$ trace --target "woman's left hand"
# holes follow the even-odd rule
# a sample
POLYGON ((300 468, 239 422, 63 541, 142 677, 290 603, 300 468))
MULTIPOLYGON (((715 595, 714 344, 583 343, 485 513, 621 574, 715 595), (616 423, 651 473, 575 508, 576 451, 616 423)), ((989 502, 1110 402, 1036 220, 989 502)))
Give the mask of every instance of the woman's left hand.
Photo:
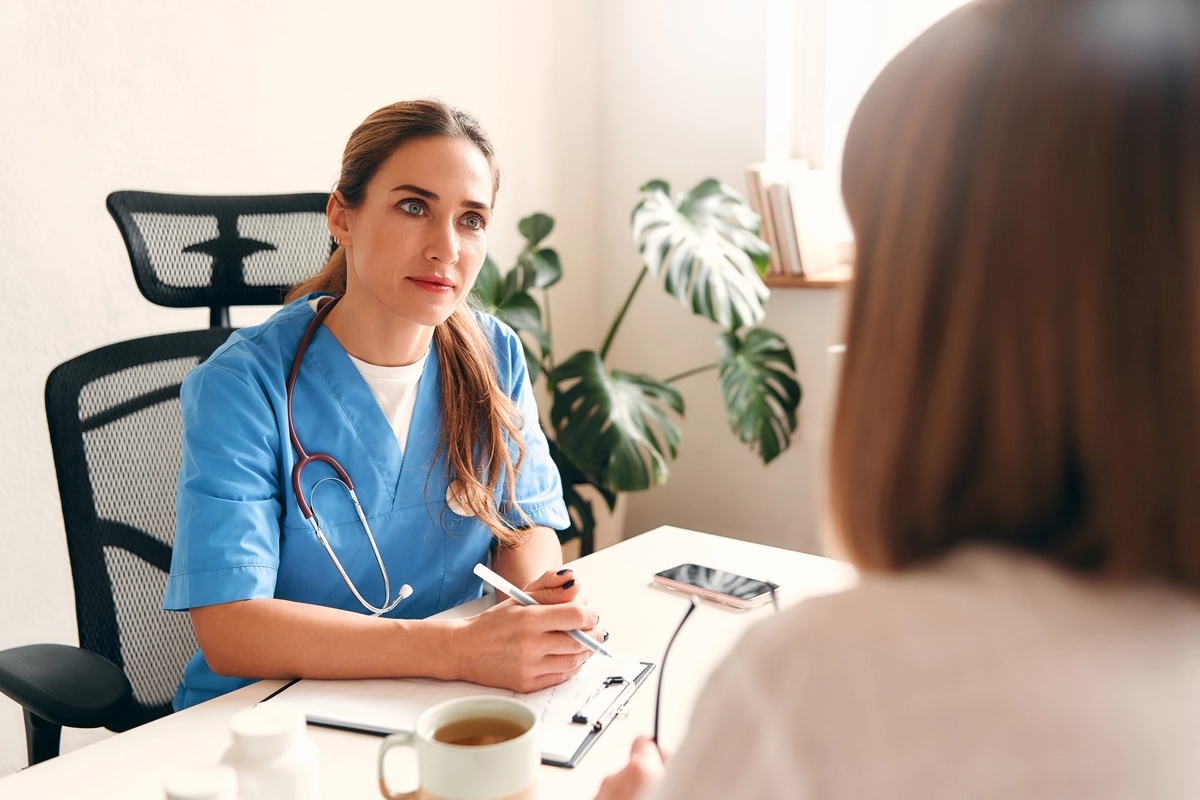
POLYGON ((569 568, 563 568, 556 571, 547 571, 522 589, 542 605, 569 602, 577 598, 580 593, 580 587, 575 578, 573 570, 569 568))
MULTIPOLYGON (((586 605, 587 601, 582 596, 581 588, 572 570, 567 568, 554 571, 548 571, 525 587, 524 591, 540 604, 547 605, 577 601, 586 605)), ((606 641, 609 634, 598 625, 594 628, 583 631, 601 642, 606 641)))

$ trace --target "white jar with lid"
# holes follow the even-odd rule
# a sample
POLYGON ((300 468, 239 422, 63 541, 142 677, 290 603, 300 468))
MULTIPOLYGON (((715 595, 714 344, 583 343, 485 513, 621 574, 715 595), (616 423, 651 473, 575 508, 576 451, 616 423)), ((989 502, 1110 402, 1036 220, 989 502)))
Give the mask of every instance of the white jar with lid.
POLYGON ((320 792, 317 748, 307 734, 305 715, 301 709, 284 703, 272 702, 240 711, 231 720, 233 741, 221 762, 234 768, 237 774, 237 784, 240 800, 319 800, 320 792))

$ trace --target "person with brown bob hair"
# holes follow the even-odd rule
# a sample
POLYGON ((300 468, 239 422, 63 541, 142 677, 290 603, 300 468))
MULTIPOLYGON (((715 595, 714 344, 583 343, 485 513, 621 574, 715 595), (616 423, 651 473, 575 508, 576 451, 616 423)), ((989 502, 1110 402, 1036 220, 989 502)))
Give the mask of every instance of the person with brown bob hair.
MULTIPOLYGON (((860 103, 846 141, 841 177, 858 250, 829 464, 833 547, 861 570, 861 582, 848 592, 810 600, 753 628, 712 678, 680 751, 669 763, 654 798, 1200 797, 1194 754, 1200 742, 1200 316, 1200 5, 1190 0, 980 0, 951 13, 910 44, 880 74, 860 103)), ((630 766, 604 783, 603 798, 641 796, 663 767, 658 750, 644 738, 635 744, 630 766)))
POLYGON ((565 632, 596 627, 596 614, 583 604, 554 532, 569 525, 559 476, 541 429, 520 341, 510 327, 468 306, 468 295, 484 259, 500 173, 492 145, 475 119, 436 100, 399 102, 372 113, 350 136, 326 216, 337 248, 321 272, 293 288, 284 307, 261 325, 239 330, 183 384, 184 445, 177 506, 177 531, 164 608, 190 611, 199 645, 174 700, 177 710, 262 678, 346 678, 430 676, 533 692, 575 675, 591 652, 565 632), (490 559, 493 569, 534 596, 541 605, 527 608, 509 600, 468 619, 430 621, 427 617, 482 595, 473 567, 490 559))

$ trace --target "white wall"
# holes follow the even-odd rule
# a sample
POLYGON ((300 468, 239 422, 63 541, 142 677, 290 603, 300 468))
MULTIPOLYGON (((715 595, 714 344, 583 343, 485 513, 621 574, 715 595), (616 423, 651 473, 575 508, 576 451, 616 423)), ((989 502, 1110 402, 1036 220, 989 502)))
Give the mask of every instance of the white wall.
MULTIPOLYGON (((398 99, 436 94, 477 114, 495 141, 505 171, 491 242, 492 253, 506 265, 517 251, 517 218, 540 208, 558 216, 557 243, 570 270, 557 310, 590 331, 596 217, 597 77, 595 4, 524 0, 517 4, 467 0, 445 3, 255 1, 48 3, 37 0, 0 0, 0 212, 5 247, 0 286, 6 305, 0 320, 0 440, 5 444, 0 466, 0 648, 36 641, 77 642, 66 549, 42 402, 44 380, 54 365, 91 348, 128 337, 206 326, 206 312, 154 308, 138 294, 119 233, 103 207, 107 192, 123 188, 205 193, 258 193, 328 189, 336 177, 342 148, 350 131, 371 110, 398 99)), ((0 697, 0 776, 25 764, 21 715, 16 704, 0 697)), ((233 315, 235 324, 248 324, 264 315, 254 309, 233 315)))

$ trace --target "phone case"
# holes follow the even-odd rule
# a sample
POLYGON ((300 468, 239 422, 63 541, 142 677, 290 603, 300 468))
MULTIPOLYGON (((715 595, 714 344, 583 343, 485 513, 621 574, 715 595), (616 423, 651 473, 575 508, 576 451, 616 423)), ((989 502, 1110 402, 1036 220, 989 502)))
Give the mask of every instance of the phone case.
POLYGON ((674 591, 696 595, 702 598, 739 610, 746 610, 758 607, 770 601, 770 593, 764 593, 756 597, 744 600, 733 596, 695 586, 658 575, 654 575, 654 583, 660 587, 674 591))

